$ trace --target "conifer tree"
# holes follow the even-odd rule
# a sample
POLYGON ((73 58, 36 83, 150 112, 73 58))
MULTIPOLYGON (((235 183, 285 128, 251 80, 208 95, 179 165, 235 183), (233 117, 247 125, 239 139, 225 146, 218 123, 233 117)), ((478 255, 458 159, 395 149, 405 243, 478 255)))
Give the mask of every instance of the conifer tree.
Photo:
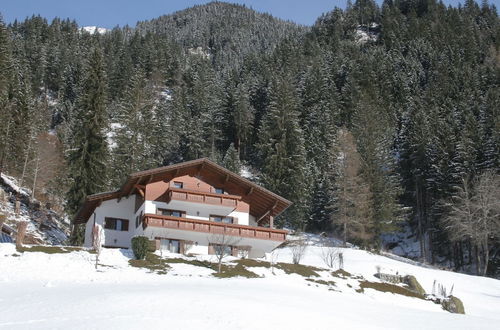
POLYGON ((298 104, 293 86, 283 78, 274 82, 271 91, 271 100, 268 111, 260 129, 258 148, 262 159, 262 183, 269 189, 291 200, 294 204, 283 217, 277 219, 278 223, 289 225, 296 229, 304 230, 306 222, 307 198, 310 183, 306 180, 306 159, 303 136, 300 128, 297 108, 298 104))
POLYGON ((161 160, 152 158, 154 146, 152 143, 153 138, 152 133, 152 129, 155 125, 153 109, 154 105, 153 96, 151 89, 147 82, 143 69, 137 68, 128 85, 124 93, 124 97, 119 105, 118 114, 114 124, 116 133, 113 139, 115 144, 113 148, 112 169, 111 178, 114 186, 116 187, 120 185, 125 177, 130 173, 149 168, 159 164, 161 160))
POLYGON ((231 143, 225 154, 221 165, 227 169, 237 174, 239 174, 241 170, 241 163, 239 158, 239 154, 235 147, 233 143, 231 143))
MULTIPOLYGON (((86 75, 80 96, 77 102, 77 114, 78 118, 75 124, 71 150, 68 156, 68 161, 70 180, 66 206, 69 214, 75 216, 81 204, 88 195, 100 192, 107 187, 107 167, 108 147, 105 133, 107 129, 106 94, 106 78, 104 70, 102 53, 97 44, 91 51, 86 70, 86 75)), ((83 233, 81 226, 73 225, 71 236, 71 243, 77 245, 82 243, 83 233)))

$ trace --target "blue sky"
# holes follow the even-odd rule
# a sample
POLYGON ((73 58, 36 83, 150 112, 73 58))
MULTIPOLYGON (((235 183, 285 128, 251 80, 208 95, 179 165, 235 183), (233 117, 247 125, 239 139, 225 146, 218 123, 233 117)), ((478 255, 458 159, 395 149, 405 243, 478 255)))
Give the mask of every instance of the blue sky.
MULTIPOLYGON (((153 18, 187 8, 197 4, 211 2, 206 0, 103 0, 1 0, 0 12, 6 22, 11 22, 15 19, 21 20, 34 14, 38 14, 49 19, 56 17, 75 19, 80 26, 96 25, 100 27, 111 28, 117 25, 123 26, 127 24, 134 26, 137 21, 153 18)), ((301 24, 310 25, 323 13, 332 9, 336 6, 344 8, 347 0, 235 0, 230 2, 244 4, 260 12, 266 12, 283 19, 287 19, 301 24)), ((454 4, 463 3, 465 0, 443 0, 447 4, 454 4)), ((499 0, 490 0, 489 2, 494 4, 498 7, 499 0)), ((383 0, 377 0, 379 3, 383 0)))

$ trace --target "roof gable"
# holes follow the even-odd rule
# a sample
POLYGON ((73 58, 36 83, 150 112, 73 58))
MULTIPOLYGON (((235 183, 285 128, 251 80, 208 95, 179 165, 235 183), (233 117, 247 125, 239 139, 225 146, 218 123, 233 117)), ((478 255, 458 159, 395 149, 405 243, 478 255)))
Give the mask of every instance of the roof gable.
POLYGON ((75 218, 75 223, 85 223, 97 206, 104 200, 127 197, 137 192, 138 187, 151 183, 161 181, 169 181, 177 177, 184 175, 189 175, 194 176, 213 186, 221 186, 230 193, 242 196, 242 200, 250 204, 251 208, 251 213, 258 217, 266 214, 278 215, 291 205, 292 203, 286 199, 228 170, 206 158, 194 160, 130 174, 120 189, 116 191, 96 194, 88 196, 85 202, 80 209, 75 218))

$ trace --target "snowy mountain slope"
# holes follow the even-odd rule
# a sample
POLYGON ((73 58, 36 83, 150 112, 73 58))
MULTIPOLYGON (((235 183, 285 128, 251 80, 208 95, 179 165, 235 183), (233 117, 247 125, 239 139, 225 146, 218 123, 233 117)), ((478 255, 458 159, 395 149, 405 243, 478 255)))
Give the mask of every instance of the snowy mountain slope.
POLYGON ((0 198, 0 214, 6 215, 6 223, 16 229, 18 221, 24 221, 28 222, 27 231, 25 242, 35 244, 61 244, 68 238, 69 230, 69 222, 52 210, 42 207, 38 201, 31 198, 31 192, 23 188, 20 188, 15 178, 6 175, 2 173, 0 177, 0 192, 5 198, 0 198), (21 203, 19 215, 15 215, 15 204, 16 196, 18 196, 21 203))
MULTIPOLYGON (((446 285, 455 284, 454 294, 464 301, 466 315, 452 314, 442 310, 440 306, 424 300, 366 289, 364 293, 356 292, 355 280, 335 278, 335 286, 317 285, 296 274, 287 274, 277 269, 274 276, 269 269, 262 267, 250 268, 263 277, 252 279, 238 277, 225 279, 215 278, 211 269, 180 263, 173 263, 167 274, 161 275, 143 269, 129 266, 130 251, 104 248, 98 272, 94 268, 94 255, 81 251, 62 254, 49 254, 38 252, 16 252, 13 244, 0 244, 0 311, 0 329, 143 329, 165 324, 175 329, 298 329, 495 329, 500 319, 500 281, 414 266, 359 250, 344 248, 345 270, 371 281, 377 280, 373 275, 378 264, 384 272, 415 275, 429 293, 435 279, 446 285)), ((310 246, 302 263, 325 268, 319 255, 322 248, 310 246)), ((291 262, 290 248, 279 249, 278 260, 284 262, 291 262)), ((321 277, 328 276, 322 271, 321 277)))

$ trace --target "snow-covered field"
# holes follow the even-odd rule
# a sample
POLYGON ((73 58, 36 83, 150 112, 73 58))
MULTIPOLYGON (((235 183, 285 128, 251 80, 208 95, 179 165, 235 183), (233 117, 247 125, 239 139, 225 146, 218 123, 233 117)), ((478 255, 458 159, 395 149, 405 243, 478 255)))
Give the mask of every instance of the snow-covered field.
MULTIPOLYGON (((287 274, 277 269, 274 276, 268 268, 256 267, 250 269, 263 277, 254 279, 242 278, 219 279, 212 276, 212 270, 187 264, 171 264, 172 268, 166 275, 151 273, 144 269, 129 266, 130 251, 105 248, 98 272, 94 268, 94 255, 81 251, 62 254, 49 254, 38 252, 17 253, 13 244, 0 244, 0 329, 178 329, 454 329, 497 329, 500 322, 500 281, 415 266, 355 249, 344 249, 344 269, 372 281, 378 281, 374 276, 378 265, 384 273, 412 274, 418 279, 427 292, 431 292, 434 280, 454 289, 453 294, 464 301, 466 315, 452 314, 429 301, 367 289, 362 293, 356 292, 355 281, 337 279, 334 287, 312 283, 295 274, 287 274)), ((321 248, 310 246, 302 263, 326 268, 320 256, 321 248)), ((279 251, 278 260, 291 263, 291 251, 286 248, 279 251)))

